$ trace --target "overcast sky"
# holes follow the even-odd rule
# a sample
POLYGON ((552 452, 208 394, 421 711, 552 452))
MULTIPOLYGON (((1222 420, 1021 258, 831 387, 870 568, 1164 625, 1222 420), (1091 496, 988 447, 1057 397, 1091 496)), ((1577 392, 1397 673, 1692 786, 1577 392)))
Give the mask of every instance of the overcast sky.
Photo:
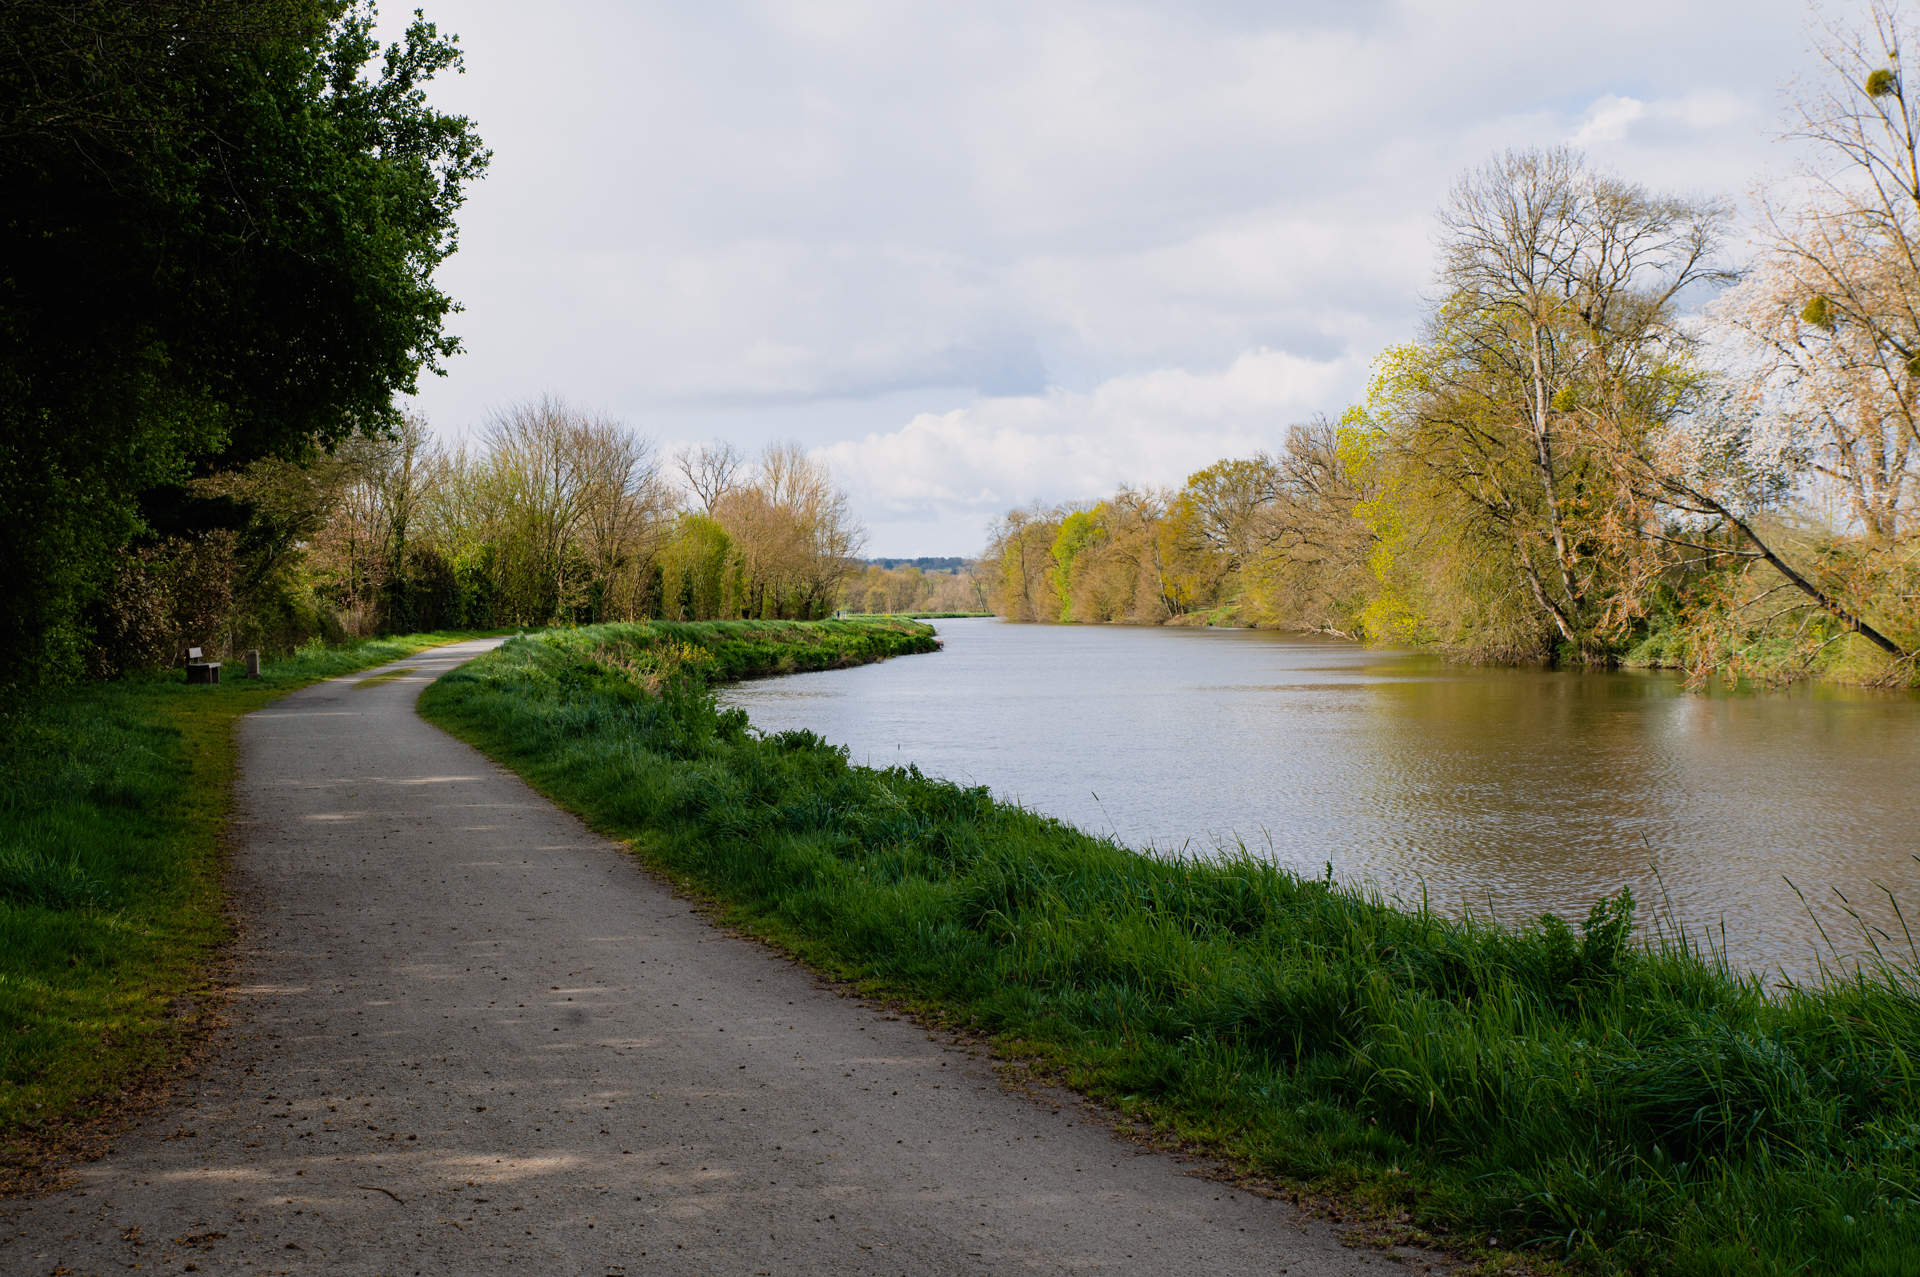
POLYGON ((433 88, 439 107, 473 116, 496 158, 462 213, 462 251, 440 269, 467 349, 416 401, 445 437, 459 438, 504 404, 550 391, 628 422, 672 450, 692 441, 796 439, 828 458, 871 531, 871 555, 973 554, 989 519, 1015 504, 1094 498, 1122 483, 1175 483, 1211 461, 1273 445, 1289 423, 1351 403, 1381 347, 1412 335, 1432 273, 1432 215, 1457 172, 1507 147, 1572 142, 1631 179, 1739 198, 1791 158, 1773 141, 1786 81, 1808 66, 1805 7, 1785 0, 1301 4, 1195 0, 1150 4, 975 0, 960 3, 417 0, 466 49, 467 73, 433 88))

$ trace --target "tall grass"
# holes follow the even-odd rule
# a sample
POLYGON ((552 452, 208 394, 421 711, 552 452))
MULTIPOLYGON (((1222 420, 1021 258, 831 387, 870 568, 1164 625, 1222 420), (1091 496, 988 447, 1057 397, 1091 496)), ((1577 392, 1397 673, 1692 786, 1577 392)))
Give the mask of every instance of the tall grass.
POLYGON ((868 980, 1052 1056, 1078 1085, 1263 1172, 1332 1184, 1406 1209, 1414 1226, 1467 1230, 1611 1272, 1896 1274, 1920 1272, 1920 991, 1910 970, 1890 964, 1772 992, 1675 936, 1647 948, 1629 941, 1633 902, 1624 890, 1572 925, 1551 918, 1517 928, 1394 906, 1367 891, 1294 875, 1247 855, 1152 858, 913 769, 864 769, 806 731, 759 737, 739 711, 721 711, 693 676, 645 681, 591 654, 618 636, 580 630, 562 642, 519 640, 446 676, 425 693, 422 709, 666 868, 693 878, 730 903, 736 918, 779 935, 814 963, 868 980))
POLYGON ((112 1102, 135 1075, 170 1059, 194 1019, 187 1005, 206 982, 209 961, 226 935, 220 840, 230 804, 234 719, 301 685, 390 660, 459 636, 442 634, 369 641, 333 648, 313 645, 264 666, 261 680, 233 680, 218 686, 188 686, 181 671, 43 691, 0 710, 0 1179, 37 1157, 35 1142, 17 1140, 24 1128, 54 1129, 112 1102))

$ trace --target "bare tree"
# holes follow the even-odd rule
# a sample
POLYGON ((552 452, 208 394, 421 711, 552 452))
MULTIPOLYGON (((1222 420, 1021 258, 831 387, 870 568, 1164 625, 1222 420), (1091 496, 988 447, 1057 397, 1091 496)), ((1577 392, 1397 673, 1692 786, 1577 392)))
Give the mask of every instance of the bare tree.
MULTIPOLYGON (((1631 457, 1643 482, 1668 508, 1706 521, 1656 534, 1658 540, 1699 554, 1702 562, 1744 561, 1769 567, 1810 606, 1835 618, 1844 632, 1857 634, 1890 656, 1904 660, 1912 654, 1868 619, 1859 599, 1872 591, 1860 588, 1859 579, 1872 580, 1873 571, 1859 572, 1856 564, 1830 564, 1824 572, 1794 564, 1786 539, 1766 532, 1763 518, 1790 486, 1791 476, 1767 462, 1772 444, 1755 440, 1754 417, 1744 409, 1745 389, 1721 396, 1720 403, 1702 408, 1672 430, 1648 440, 1639 449, 1623 446, 1620 454, 1631 457), (1723 530, 1731 534, 1731 540, 1715 537, 1723 530)), ((1790 605, 1776 614, 1783 617, 1801 609, 1790 605)))
POLYGON ((730 442, 720 441, 682 450, 674 456, 674 463, 689 492, 698 503, 701 512, 711 516, 723 498, 739 487, 742 474, 746 467, 746 459, 730 442))
POLYGON ((846 583, 862 566, 856 558, 866 541, 866 530, 854 519, 846 493, 838 488, 825 464, 809 456, 798 443, 787 442, 768 445, 757 460, 751 483, 736 483, 716 500, 714 515, 734 540, 741 560, 744 597, 739 603, 747 615, 822 615, 832 610, 846 583))
POLYGON ((991 610, 1011 621, 1052 621, 1058 618, 1060 602, 1051 585, 1053 566, 1051 549, 1065 511, 1037 504, 1031 508, 1010 510, 989 527, 987 549, 981 560, 991 610))
POLYGON ((620 424, 602 419, 581 418, 572 423, 568 442, 583 491, 583 511, 578 530, 582 550, 593 575, 589 603, 595 620, 637 618, 642 602, 641 568, 651 557, 670 515, 671 498, 661 477, 652 442, 620 424))
POLYGON ((328 456, 303 470, 261 467, 254 483, 262 495, 297 511, 304 501, 325 501, 325 506, 309 506, 308 515, 324 511, 324 520, 312 540, 317 565, 341 611, 342 624, 352 633, 371 633, 395 624, 410 626, 414 621, 407 583, 407 557, 415 525, 438 467, 438 454, 424 417, 408 413, 392 434, 352 436, 328 456))
POLYGON ((485 427, 488 488, 495 519, 494 547, 498 571, 517 603, 518 620, 544 624, 568 615, 581 600, 584 585, 567 553, 588 510, 589 494, 572 449, 578 418, 562 398, 550 395, 512 405, 495 415, 485 427))
POLYGON ((1920 99, 1908 102, 1899 45, 1912 31, 1883 0, 1872 0, 1863 26, 1831 21, 1816 29, 1815 49, 1830 73, 1793 103, 1788 136, 1814 144, 1814 159, 1799 170, 1784 197, 1762 192, 1764 247, 1748 278, 1709 309, 1729 339, 1720 396, 1656 442, 1656 454, 1646 461, 1669 505, 1705 520, 1676 542, 1711 559, 1765 564, 1810 608, 1826 613, 1892 657, 1906 658, 1909 651, 1865 615, 1877 581, 1901 569, 1897 552, 1920 496, 1920 99), (1848 554, 1794 555, 1788 540, 1766 530, 1769 510, 1837 497, 1840 525, 1858 538, 1848 554), (1715 528, 1727 529, 1732 541, 1713 539, 1715 528))

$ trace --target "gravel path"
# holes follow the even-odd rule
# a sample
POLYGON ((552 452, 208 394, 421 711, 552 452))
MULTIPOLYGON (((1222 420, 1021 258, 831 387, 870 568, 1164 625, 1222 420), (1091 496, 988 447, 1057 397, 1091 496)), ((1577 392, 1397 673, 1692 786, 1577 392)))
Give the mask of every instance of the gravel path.
POLYGON ((245 921, 230 1031, 168 1109, 118 1140, 114 1154, 79 1168, 80 1187, 0 1208, 0 1269, 12 1274, 126 1272, 430 1274, 928 1274, 1066 1270, 1164 1274, 1344 1274, 1426 1270, 1428 1258, 1350 1251, 1291 1207, 1190 1175, 1178 1160, 1119 1140, 1069 1097, 1009 1094, 981 1056, 825 986, 791 963, 711 927, 617 848, 412 712, 426 682, 491 645, 467 642, 398 662, 415 673, 359 688, 360 675, 307 688, 244 720, 233 882, 245 921))

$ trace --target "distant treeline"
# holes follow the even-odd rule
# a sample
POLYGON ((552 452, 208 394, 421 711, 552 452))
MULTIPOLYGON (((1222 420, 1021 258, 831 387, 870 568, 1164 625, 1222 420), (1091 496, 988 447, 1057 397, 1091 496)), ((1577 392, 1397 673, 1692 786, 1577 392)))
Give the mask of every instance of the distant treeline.
POLYGON ((870 558, 865 561, 867 565, 890 570, 906 567, 913 567, 927 573, 958 571, 970 567, 971 560, 961 557, 918 557, 909 559, 903 558, 870 558))
POLYGON ((865 573, 850 579, 845 588, 843 605, 848 611, 863 613, 950 612, 984 612, 988 610, 985 580, 970 570, 970 561, 962 559, 934 559, 930 560, 871 560, 865 573), (906 564, 892 571, 881 565, 890 562, 906 564), (929 572, 919 565, 930 562, 941 566, 929 572))
POLYGON ((1125 488, 1101 502, 1012 510, 994 525, 980 569, 993 611, 1012 620, 1159 623, 1202 622, 1280 626, 1358 637, 1367 593, 1371 536, 1354 512, 1363 494, 1342 451, 1340 430, 1325 421, 1294 428, 1283 452, 1221 462, 1192 476, 1180 489, 1125 488))
POLYGON ((192 482, 190 497, 227 513, 228 525, 135 546, 122 558, 102 607, 92 651, 96 674, 167 664, 188 643, 219 654, 249 646, 281 651, 313 637, 338 639, 386 632, 644 620, 817 619, 843 606, 843 587, 859 573, 863 535, 826 470, 793 444, 770 446, 751 462, 727 445, 697 449, 664 465, 648 441, 621 425, 548 398, 512 407, 487 424, 476 446, 450 449, 435 442, 420 419, 408 419, 386 436, 352 436, 333 451, 298 463, 267 458, 192 482))

